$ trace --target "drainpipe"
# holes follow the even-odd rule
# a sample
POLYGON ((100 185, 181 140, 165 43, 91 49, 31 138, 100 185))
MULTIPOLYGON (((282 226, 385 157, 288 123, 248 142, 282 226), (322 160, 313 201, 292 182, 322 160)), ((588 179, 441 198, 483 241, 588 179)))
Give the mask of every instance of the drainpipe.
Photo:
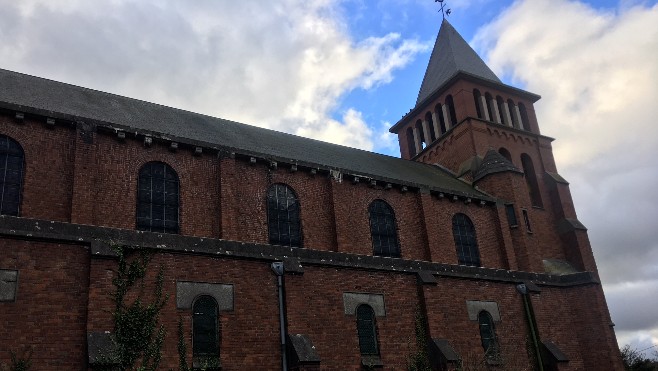
POLYGON ((279 302, 280 335, 281 350, 282 358, 282 371, 288 371, 287 365, 286 342, 285 317, 285 312, 283 284, 284 265, 283 262, 275 262, 271 264, 271 268, 277 277, 277 281, 279 302))
POLYGON ((523 299, 526 316, 529 326, 534 349, 538 365, 538 371, 544 371, 539 344, 538 334, 535 328, 535 320, 532 312, 530 307, 528 290, 525 284, 520 284, 516 286, 517 291, 522 295, 523 299))

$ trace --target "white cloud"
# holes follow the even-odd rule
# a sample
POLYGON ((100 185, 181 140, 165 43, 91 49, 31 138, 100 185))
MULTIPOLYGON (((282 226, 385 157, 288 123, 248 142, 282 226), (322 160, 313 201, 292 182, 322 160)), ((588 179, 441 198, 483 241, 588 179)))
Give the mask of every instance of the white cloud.
POLYGON ((389 132, 388 129, 394 125, 387 121, 382 121, 379 126, 379 130, 376 131, 376 135, 375 140, 377 151, 383 153, 399 153, 400 149, 398 136, 389 132))
POLYGON ((605 286, 611 311, 622 341, 649 339, 658 345, 658 323, 639 313, 643 308, 656 308, 658 298, 648 292, 655 292, 658 279, 658 232, 655 227, 658 215, 658 130, 655 125, 658 108, 658 4, 648 8, 640 2, 630 2, 635 6, 599 11, 577 1, 555 0, 519 0, 494 22, 479 31, 475 39, 481 50, 487 50, 488 63, 498 74, 503 74, 528 90, 542 94, 543 98, 535 106, 542 133, 557 138, 553 145, 559 172, 572 182, 571 188, 580 219, 589 227, 589 234, 604 283, 637 285, 641 282, 654 282, 648 291, 619 290, 619 286, 605 286))
POLYGON ((305 137, 309 137, 328 142, 350 146, 367 150, 372 150, 373 144, 372 140, 373 132, 362 119, 361 113, 353 109, 348 109, 342 117, 342 122, 329 119, 321 127, 309 125, 298 129, 297 134, 305 137))
POLYGON ((110 0, 89 2, 80 0, 28 0, 19 2, 0 0, 3 11, 0 15, 0 67, 173 106, 224 118, 368 149, 373 147, 371 131, 355 109, 347 110, 342 121, 330 119, 341 97, 353 89, 370 89, 391 80, 393 71, 403 67, 419 52, 427 50, 429 45, 392 34, 356 41, 348 32, 339 2, 324 0, 286 0, 271 2, 248 0, 237 2, 198 1, 184 2, 145 0, 110 0))

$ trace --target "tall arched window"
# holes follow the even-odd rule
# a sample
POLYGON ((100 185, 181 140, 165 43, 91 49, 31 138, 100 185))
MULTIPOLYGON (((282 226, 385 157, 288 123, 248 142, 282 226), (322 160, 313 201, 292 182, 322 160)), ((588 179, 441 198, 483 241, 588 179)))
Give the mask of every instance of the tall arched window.
POLYGON ((489 118, 490 121, 495 122, 495 117, 494 110, 493 106, 495 103, 491 94, 487 92, 486 94, 485 92, 485 98, 487 105, 487 111, 489 118))
POLYGON ((424 133, 422 122, 421 120, 417 120, 415 127, 418 133, 418 137, 420 146, 422 152, 422 149, 426 148, 427 144, 428 144, 427 139, 426 133, 424 133))
POLYGON ((218 307, 214 298, 210 296, 205 295, 197 298, 193 306, 193 356, 203 363, 218 363, 219 355, 219 334, 218 311, 218 307))
POLYGON ((435 106, 435 112, 439 121, 439 127, 441 132, 440 135, 442 135, 447 131, 446 126, 445 120, 442 107, 440 103, 435 106))
POLYGON ((357 308, 357 327, 360 351, 361 355, 377 355, 379 354, 374 310, 369 305, 363 304, 357 308))
POLYGON ((481 97, 482 97, 480 92, 478 89, 474 89, 473 92, 474 100, 476 109, 477 117, 481 119, 483 118, 483 107, 481 107, 482 103, 481 101, 481 97))
POLYGON ((460 213, 453 216, 453 235, 455 242, 459 265, 477 266, 481 266, 479 251, 476 238, 475 230, 472 221, 465 215, 460 213))
POLYGON ((408 127, 406 131, 407 143, 409 158, 413 158, 416 154, 416 150, 415 141, 413 133, 413 129, 412 127, 408 127))
POLYGON ((137 229, 147 231, 169 233, 179 233, 179 179, 175 171, 168 165, 162 162, 148 162, 139 170, 138 184, 137 229))
POLYGON ((530 131, 531 131, 530 126, 529 117, 525 106, 523 103, 519 103, 518 107, 520 113, 522 126, 523 130, 530 131))
POLYGON ((369 207, 369 213, 370 225, 373 247, 373 254, 377 256, 394 257, 400 257, 400 251, 395 221, 395 216, 392 208, 384 200, 374 200, 369 207))
POLYGON ((522 165, 526 181, 531 202, 533 206, 543 207, 543 204, 535 171, 533 163, 529 155, 524 153, 521 156, 522 165))
POLYGON ((516 106, 514 102, 510 99, 509 98, 507 102, 510 113, 511 122, 511 126, 518 129, 520 126, 518 120, 518 118, 516 112, 516 106))
POLYGON ((501 123, 509 126, 510 124, 508 120, 508 115, 507 117, 503 98, 501 96, 497 96, 496 98, 496 102, 501 121, 499 122, 501 123))
POLYGON ((453 98, 450 94, 446 98, 446 104, 448 108, 449 117, 451 122, 449 124, 450 128, 451 127, 457 124, 457 120, 455 108, 453 98))
POLYGON ((494 322, 492 317, 490 313, 484 310, 478 314, 478 319, 482 346, 485 352, 485 355, 490 359, 494 359, 498 358, 499 348, 495 332, 494 322))
POLYGON ((291 188, 283 184, 273 184, 269 189, 267 195, 269 242, 270 244, 294 247, 301 247, 300 207, 297 197, 291 188))
POLYGON ((435 133, 434 124, 431 112, 427 112, 425 116, 425 120, 426 120, 428 124, 428 128, 430 132, 428 136, 429 136, 429 141, 432 142, 436 140, 437 138, 437 133, 435 133))
POLYGON ((1 193, 0 198, 0 214, 5 215, 18 216, 20 211, 24 165, 24 151, 18 142, 4 135, 0 135, 0 189, 1 193))

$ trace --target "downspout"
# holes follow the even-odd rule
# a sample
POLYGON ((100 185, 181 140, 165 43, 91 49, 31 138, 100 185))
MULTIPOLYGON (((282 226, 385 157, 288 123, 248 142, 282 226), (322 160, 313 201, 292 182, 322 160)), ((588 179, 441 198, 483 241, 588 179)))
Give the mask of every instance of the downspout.
POLYGON ((274 262, 271 264, 271 268, 277 277, 277 278, 279 309, 280 331, 281 354, 282 370, 287 371, 288 370, 286 349, 286 340, 285 317, 285 310, 284 293, 283 282, 284 266, 283 262, 274 262))
POLYGON ((537 332, 535 328, 535 319, 530 307, 528 290, 525 284, 520 284, 516 286, 518 292, 522 295, 523 299, 526 317, 530 329, 533 346, 535 353, 539 371, 544 371, 540 348, 539 345, 539 341, 537 332))

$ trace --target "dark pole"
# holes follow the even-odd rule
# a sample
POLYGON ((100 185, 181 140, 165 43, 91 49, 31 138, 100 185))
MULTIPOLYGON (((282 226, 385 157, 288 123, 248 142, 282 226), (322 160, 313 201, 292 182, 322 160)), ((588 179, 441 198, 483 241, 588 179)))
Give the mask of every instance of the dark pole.
POLYGON ((270 266, 277 277, 278 288, 279 308, 280 330, 280 336, 282 360, 282 370, 287 371, 286 337, 285 324, 285 309, 284 302, 283 281, 284 267, 283 262, 275 262, 270 266))
POLYGON ((537 333, 534 324, 534 317, 530 308, 530 304, 528 300, 528 290, 525 284, 518 284, 517 287, 517 291, 522 295, 523 299, 526 316, 529 326, 534 349, 539 370, 544 371, 540 348, 539 347, 539 341, 537 333))

